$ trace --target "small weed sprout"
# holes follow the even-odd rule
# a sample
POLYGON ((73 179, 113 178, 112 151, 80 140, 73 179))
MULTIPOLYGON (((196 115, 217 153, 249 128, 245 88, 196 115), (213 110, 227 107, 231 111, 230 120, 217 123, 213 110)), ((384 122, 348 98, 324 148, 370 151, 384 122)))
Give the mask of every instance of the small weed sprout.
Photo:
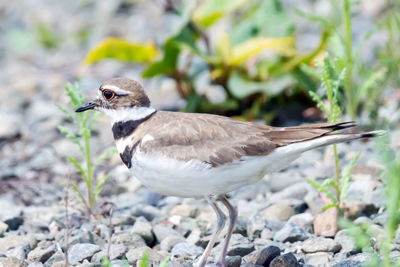
MULTIPOLYGON (((325 115, 328 121, 332 123, 336 122, 341 113, 339 103, 338 105, 339 93, 339 87, 345 79, 346 69, 345 69, 339 74, 335 65, 335 61, 332 62, 327 56, 323 61, 323 65, 319 67, 320 71, 319 75, 324 92, 324 96, 320 97, 316 92, 309 91, 310 96, 325 115), (328 103, 328 108, 324 103, 324 99, 326 99, 328 103)), ((327 179, 321 184, 309 179, 306 180, 321 193, 324 193, 331 203, 324 207, 324 210, 334 206, 340 210, 346 200, 349 183, 351 179, 350 174, 352 169, 360 156, 360 153, 353 159, 349 165, 340 172, 337 148, 336 144, 333 145, 336 177, 335 178, 327 179), (332 189, 335 193, 335 196, 331 193, 332 189)))
MULTIPOLYGON (((58 126, 58 130, 79 147, 82 156, 84 160, 84 163, 79 163, 77 159, 69 156, 67 157, 68 161, 72 163, 80 175, 85 184, 87 192, 87 198, 79 191, 76 184, 70 184, 71 188, 76 192, 84 205, 89 215, 91 215, 96 205, 96 200, 104 183, 111 177, 102 173, 98 176, 95 183, 94 175, 95 171, 99 164, 113 154, 115 150, 110 150, 103 153, 94 160, 91 158, 89 141, 92 130, 92 126, 95 121, 95 114, 91 111, 80 113, 70 112, 57 104, 57 106, 61 112, 62 111, 73 124, 78 132, 77 134, 73 131, 63 126, 58 126)), ((68 83, 65 88, 68 97, 69 97, 71 109, 75 110, 84 103, 84 99, 77 83, 73 84, 68 83)))
MULTIPOLYGON (((142 267, 146 267, 153 266, 153 265, 149 260, 149 254, 147 250, 145 250, 142 255, 141 259, 137 261, 136 267, 137 266, 142 267)), ((105 257, 102 257, 101 259, 101 263, 103 267, 111 267, 112 265, 111 261, 105 257)), ((170 256, 167 256, 159 265, 158 267, 166 267, 168 263, 170 260, 170 256)), ((129 265, 128 261, 124 258, 123 257, 122 263, 124 267, 129 267, 129 265)))

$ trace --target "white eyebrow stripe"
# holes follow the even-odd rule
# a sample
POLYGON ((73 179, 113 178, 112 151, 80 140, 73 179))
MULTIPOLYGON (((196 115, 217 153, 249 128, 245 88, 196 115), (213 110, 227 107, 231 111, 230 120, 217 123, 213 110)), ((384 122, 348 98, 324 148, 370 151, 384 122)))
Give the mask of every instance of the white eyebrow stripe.
POLYGON ((101 89, 105 90, 109 89, 107 90, 111 90, 113 91, 117 94, 129 94, 129 92, 119 88, 119 87, 112 85, 106 85, 101 88, 101 89))

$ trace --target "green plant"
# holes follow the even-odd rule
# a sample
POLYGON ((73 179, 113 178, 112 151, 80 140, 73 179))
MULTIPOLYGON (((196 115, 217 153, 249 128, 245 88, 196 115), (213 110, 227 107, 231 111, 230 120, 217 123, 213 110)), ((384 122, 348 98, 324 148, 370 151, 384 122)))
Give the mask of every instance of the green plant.
MULTIPOLYGON (((343 80, 339 90, 344 96, 339 103, 340 107, 351 120, 355 120, 358 115, 364 115, 360 118, 376 119, 376 104, 380 97, 388 76, 388 64, 367 64, 363 62, 360 56, 360 52, 363 46, 376 31, 380 27, 376 27, 370 31, 355 45, 351 34, 352 30, 350 8, 351 10, 352 0, 342 0, 341 10, 337 10, 337 1, 331 1, 332 8, 336 17, 341 13, 341 20, 337 20, 334 16, 326 18, 297 10, 297 14, 319 24, 330 33, 328 41, 328 52, 336 59, 335 67, 339 73, 343 73, 343 80)), ((395 42, 390 46, 388 41, 388 47, 397 46, 395 42)), ((373 124, 375 120, 363 122, 373 124)))
POLYGON ((315 90, 316 85, 300 67, 303 64, 309 64, 326 46, 329 34, 326 30, 322 32, 320 42, 314 50, 307 54, 301 54, 295 50, 293 33, 295 24, 284 10, 279 0, 264 1, 228 0, 221 1, 205 0, 195 7, 187 2, 182 2, 182 6, 177 7, 170 1, 166 0, 165 10, 176 15, 180 21, 179 27, 166 39, 159 49, 150 43, 144 44, 130 42, 117 38, 108 38, 89 51, 84 62, 89 65, 108 58, 143 64, 145 67, 142 73, 143 78, 151 78, 157 76, 166 76, 175 80, 177 92, 181 98, 186 99, 186 106, 183 111, 194 112, 208 112, 240 116, 245 119, 253 119, 257 116, 262 117, 269 112, 264 104, 270 99, 276 97, 284 91, 289 93, 296 92, 300 89, 315 90), (229 30, 223 29, 214 42, 210 41, 209 31, 212 26, 222 18, 230 19, 232 26, 229 30), (219 88, 225 92, 226 98, 217 103, 213 102, 204 93, 198 93, 202 87, 219 88), (264 54, 267 49, 274 53, 264 54), (230 16, 234 12, 235 16, 230 16))
MULTIPOLYGON (((91 111, 80 113, 70 112, 57 104, 57 106, 61 112, 62 111, 73 124, 76 130, 72 130, 64 126, 58 126, 58 130, 79 147, 84 163, 79 163, 77 159, 69 156, 67 157, 68 161, 72 163, 80 175, 85 184, 87 192, 87 196, 86 199, 79 190, 77 185, 73 184, 70 184, 71 188, 76 192, 86 208, 87 213, 91 215, 96 204, 96 200, 104 183, 111 177, 101 172, 95 180, 94 173, 99 164, 115 152, 115 150, 110 150, 103 153, 94 160, 91 155, 89 141, 92 130, 92 126, 95 121, 95 114, 91 111)), ((84 103, 84 99, 77 83, 73 84, 68 83, 65 88, 71 108, 75 110, 84 103)))
MULTIPOLYGON (((336 122, 341 113, 339 103, 339 88, 345 79, 346 70, 342 70, 342 72, 338 73, 336 65, 337 61, 332 61, 328 57, 324 58, 323 63, 319 68, 319 75, 322 87, 322 96, 320 96, 315 92, 309 91, 310 95, 329 122, 334 123, 336 122), (325 97, 327 100, 327 106, 324 102, 325 97)), ((321 184, 309 179, 306 180, 321 193, 323 193, 327 196, 331 203, 324 207, 324 210, 331 207, 335 207, 340 210, 346 200, 349 183, 351 178, 350 175, 351 171, 358 159, 360 154, 358 154, 340 173, 337 149, 336 143, 333 146, 336 178, 327 179, 321 184), (332 189, 335 193, 335 196, 331 193, 332 189)), ((312 68, 306 71, 313 72, 312 68)), ((311 75, 315 76, 318 74, 313 74, 311 75)))
POLYGON ((387 218, 384 227, 384 232, 383 236, 376 231, 376 227, 372 224, 365 223, 357 225, 347 220, 343 219, 340 222, 341 227, 349 229, 349 235, 352 236, 357 247, 369 253, 370 257, 370 261, 366 266, 382 266, 386 267, 395 266, 400 266, 400 259, 397 259, 393 264, 390 258, 391 246, 397 229, 400 222, 400 215, 399 211, 400 207, 400 154, 396 154, 391 148, 390 149, 388 135, 378 138, 376 147, 380 155, 380 160, 383 166, 382 180, 385 182, 385 210, 387 214, 387 218), (371 247, 371 240, 376 239, 376 247, 375 249, 371 247), (377 254, 375 250, 380 253, 377 254))

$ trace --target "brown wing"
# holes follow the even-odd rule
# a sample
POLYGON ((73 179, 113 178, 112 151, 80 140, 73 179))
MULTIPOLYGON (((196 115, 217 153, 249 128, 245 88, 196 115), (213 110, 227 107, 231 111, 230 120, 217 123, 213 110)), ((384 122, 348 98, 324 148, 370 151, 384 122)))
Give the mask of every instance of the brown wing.
MULTIPOLYGON (((144 143, 141 147, 143 152, 158 151, 166 155, 181 160, 185 160, 196 159, 210 164, 214 167, 238 161, 245 156, 257 156, 266 155, 272 152, 275 148, 292 143, 313 139, 331 132, 339 127, 338 124, 324 124, 295 127, 280 128, 261 125, 253 123, 240 121, 225 117, 207 114, 195 114, 168 112, 162 112, 158 111, 151 119, 151 123, 154 127, 151 129, 154 140, 144 143)), ((137 134, 142 137, 146 131, 145 126, 137 128, 137 134)))

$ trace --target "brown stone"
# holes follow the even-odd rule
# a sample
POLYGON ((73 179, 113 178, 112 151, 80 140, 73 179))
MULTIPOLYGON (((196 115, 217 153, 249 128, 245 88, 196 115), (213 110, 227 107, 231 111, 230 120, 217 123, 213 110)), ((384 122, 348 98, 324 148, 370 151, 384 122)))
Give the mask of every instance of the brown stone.
POLYGON ((284 202, 274 204, 270 206, 263 211, 261 212, 262 216, 268 220, 275 219, 277 219, 281 221, 286 221, 292 216, 296 213, 294 209, 289 203, 284 201, 284 202))
POLYGON ((338 230, 337 222, 338 216, 338 212, 337 208, 333 207, 332 207, 322 212, 324 213, 320 214, 315 218, 314 223, 314 231, 315 235, 318 235, 328 237, 334 237, 336 233, 338 230))

